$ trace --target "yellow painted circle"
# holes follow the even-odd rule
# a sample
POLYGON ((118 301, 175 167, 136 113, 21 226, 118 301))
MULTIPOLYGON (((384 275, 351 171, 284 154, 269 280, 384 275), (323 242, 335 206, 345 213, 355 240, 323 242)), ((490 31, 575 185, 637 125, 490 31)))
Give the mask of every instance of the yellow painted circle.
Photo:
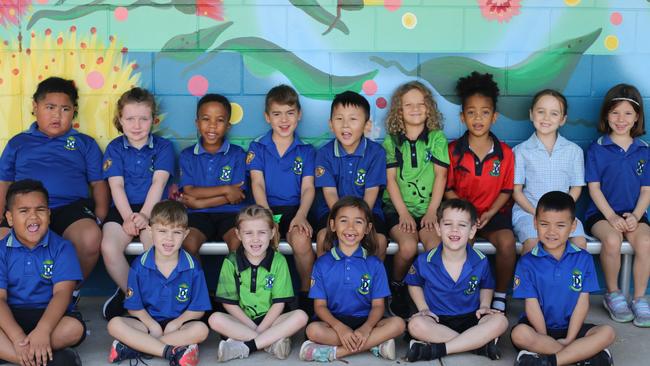
POLYGON ((569 6, 578 6, 576 5, 580 4, 581 0, 564 0, 565 4, 569 6))
POLYGON ((407 29, 413 29, 416 27, 417 23, 417 19, 416 15, 410 12, 406 12, 402 17, 402 25, 407 29))
POLYGON ((605 37, 604 42, 604 46, 610 51, 616 50, 618 48, 619 44, 619 39, 614 35, 609 35, 605 37))
POLYGON ((384 4, 384 0, 365 0, 363 1, 364 5, 369 6, 375 6, 382 5, 384 4))
POLYGON ((230 123, 233 125, 240 123, 242 119, 244 114, 243 109, 238 103, 231 102, 231 114, 230 123))

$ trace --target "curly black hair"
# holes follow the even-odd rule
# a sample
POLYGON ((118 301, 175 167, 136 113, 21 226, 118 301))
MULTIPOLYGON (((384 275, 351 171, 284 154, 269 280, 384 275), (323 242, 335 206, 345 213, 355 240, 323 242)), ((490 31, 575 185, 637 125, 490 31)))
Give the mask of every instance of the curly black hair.
POLYGON ((482 74, 474 70, 469 76, 459 78, 459 79, 456 85, 456 92, 461 101, 461 106, 464 110, 465 103, 468 98, 476 94, 479 94, 492 99, 493 108, 496 110, 497 99, 499 95, 499 89, 498 84, 493 80, 493 75, 488 73, 482 74))

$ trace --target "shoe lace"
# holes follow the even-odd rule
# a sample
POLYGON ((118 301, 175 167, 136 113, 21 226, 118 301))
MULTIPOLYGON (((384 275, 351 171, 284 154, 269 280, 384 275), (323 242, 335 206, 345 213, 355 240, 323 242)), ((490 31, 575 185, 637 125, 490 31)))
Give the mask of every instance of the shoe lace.
POLYGON ((641 315, 645 316, 650 317, 650 306, 646 300, 644 299, 640 299, 642 300, 637 300, 634 304, 635 313, 641 315))
POLYGON ((152 358, 151 356, 147 356, 140 353, 136 357, 129 359, 129 366, 137 366, 141 363, 146 366, 148 366, 148 363, 145 362, 144 359, 150 360, 152 358))
POLYGON ((624 311, 628 309, 627 301, 626 301, 624 296, 620 293, 616 293, 609 297, 609 303, 611 308, 615 311, 624 311))

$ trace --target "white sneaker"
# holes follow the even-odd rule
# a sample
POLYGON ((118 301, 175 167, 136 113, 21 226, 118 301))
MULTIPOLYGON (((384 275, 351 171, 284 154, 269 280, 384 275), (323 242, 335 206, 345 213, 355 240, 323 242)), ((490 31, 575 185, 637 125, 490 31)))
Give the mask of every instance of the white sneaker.
POLYGON ((219 344, 218 349, 218 361, 223 362, 231 360, 240 358, 241 359, 249 357, 249 350, 247 346, 241 341, 234 340, 229 338, 225 341, 222 340, 219 344))
POLYGON ((288 336, 284 338, 280 339, 264 349, 268 353, 273 355, 277 358, 283 360, 287 358, 291 352, 291 340, 288 336))
POLYGON ((379 346, 372 347, 370 351, 376 356, 389 360, 396 360, 395 344, 394 339, 390 339, 385 341, 378 345, 379 346))

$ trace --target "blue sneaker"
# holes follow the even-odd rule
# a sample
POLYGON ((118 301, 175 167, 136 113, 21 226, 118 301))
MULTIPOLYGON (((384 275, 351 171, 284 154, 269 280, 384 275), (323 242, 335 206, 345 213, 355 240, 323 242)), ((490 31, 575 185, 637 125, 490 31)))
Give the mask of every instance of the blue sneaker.
POLYGON ((632 302, 632 310, 634 314, 634 320, 633 324, 638 327, 650 327, 650 306, 646 298, 640 298, 632 302))
POLYGON ((610 316, 614 321, 623 323, 624 322, 629 322, 634 320, 634 315, 630 309, 626 299, 621 292, 615 291, 617 292, 606 293, 603 298, 603 304, 606 310, 609 312, 610 316))
POLYGON ((108 358, 108 363, 115 363, 120 362, 124 360, 131 359, 140 359, 142 355, 141 353, 137 351, 132 349, 118 341, 114 340, 111 347, 108 358))

